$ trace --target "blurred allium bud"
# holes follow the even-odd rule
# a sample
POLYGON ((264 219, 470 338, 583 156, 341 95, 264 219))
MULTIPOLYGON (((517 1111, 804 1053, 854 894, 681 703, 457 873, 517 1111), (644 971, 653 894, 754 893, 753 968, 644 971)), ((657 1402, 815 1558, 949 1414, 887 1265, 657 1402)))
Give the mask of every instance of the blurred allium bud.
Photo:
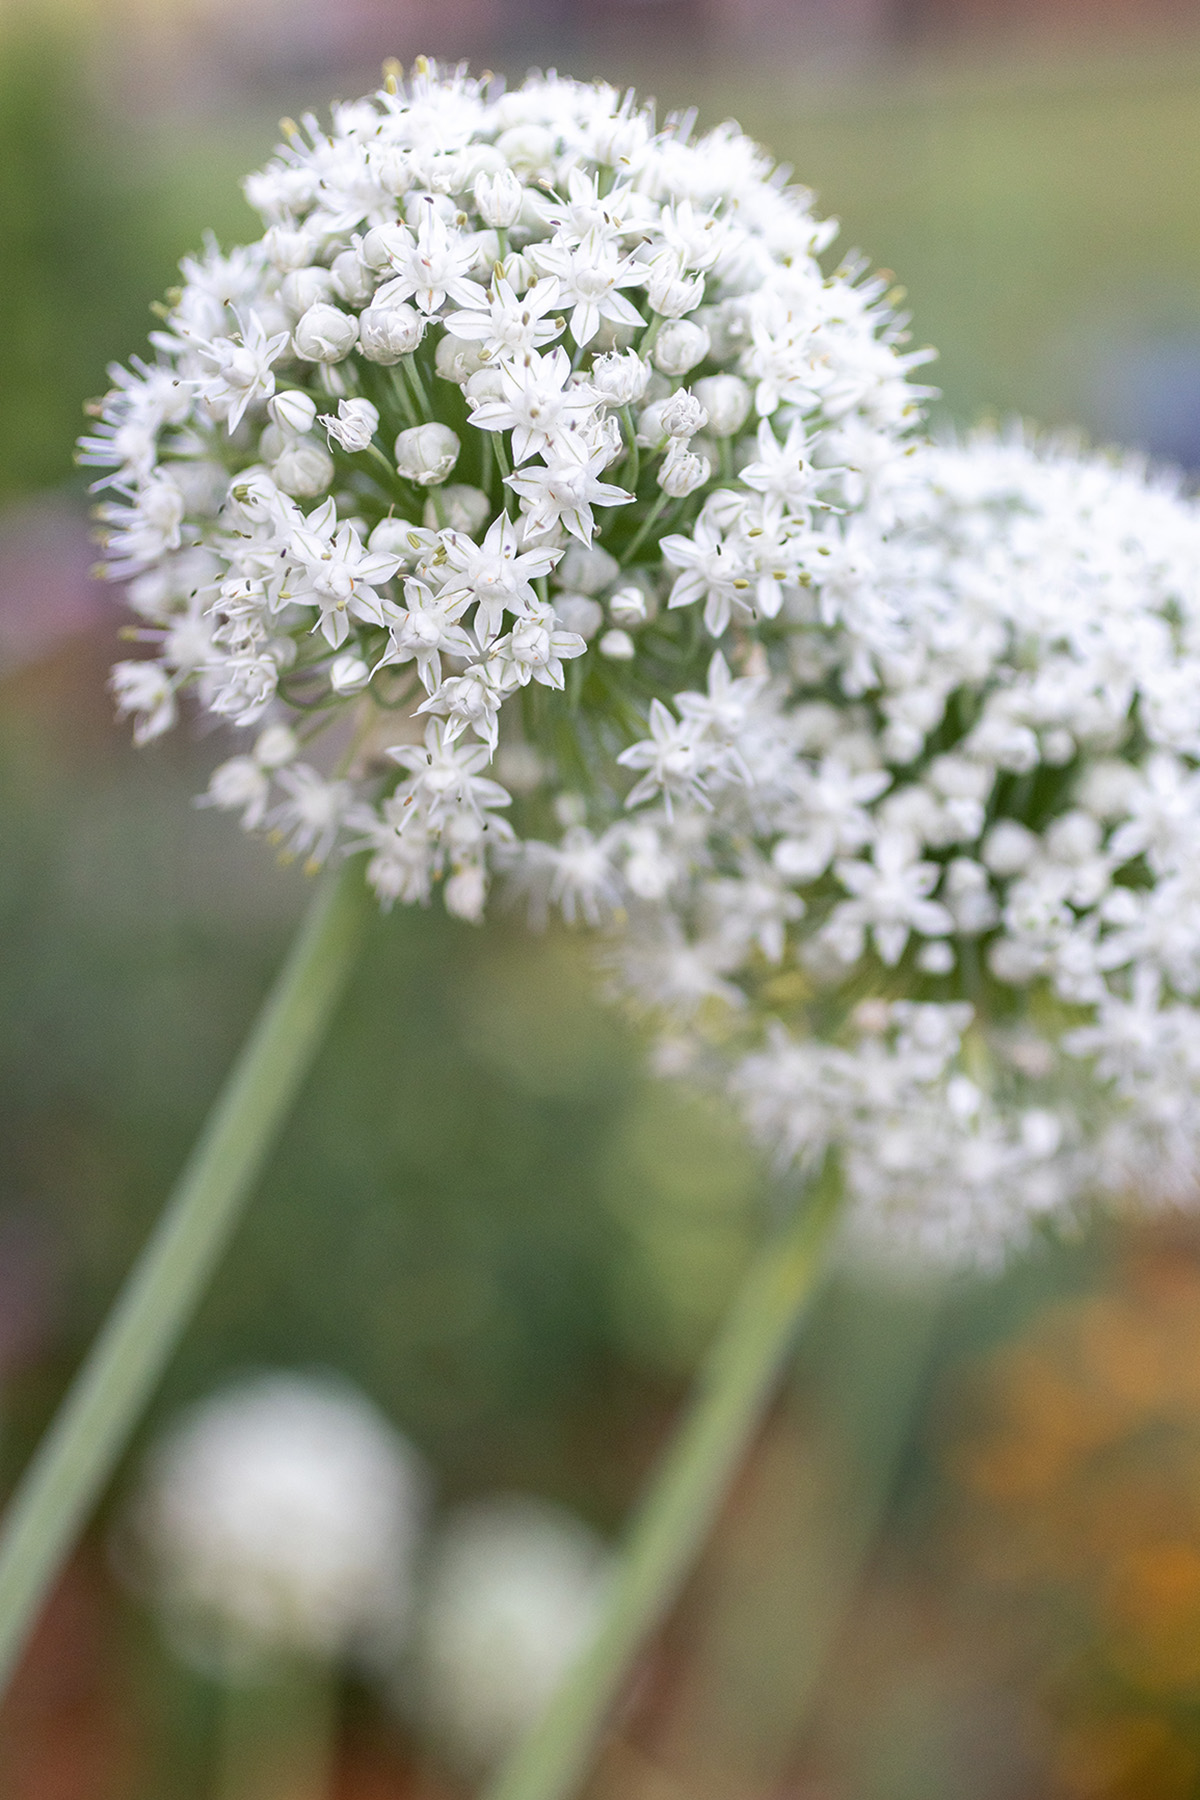
POLYGON ((434 1543, 414 1629, 411 1699, 422 1727, 448 1762, 465 1775, 476 1776, 499 1762, 536 1721, 596 1622, 611 1559, 600 1540, 577 1517, 532 1497, 506 1496, 465 1506, 449 1518, 434 1543))
POLYGON ((409 1611, 414 1556, 425 1513, 426 1479, 420 1458, 363 1396, 339 1382, 277 1373, 249 1381, 196 1406, 154 1447, 147 1462, 130 1524, 128 1558, 139 1584, 148 1586, 184 1653, 210 1667, 239 1667, 284 1653, 322 1658, 391 1652, 409 1611))

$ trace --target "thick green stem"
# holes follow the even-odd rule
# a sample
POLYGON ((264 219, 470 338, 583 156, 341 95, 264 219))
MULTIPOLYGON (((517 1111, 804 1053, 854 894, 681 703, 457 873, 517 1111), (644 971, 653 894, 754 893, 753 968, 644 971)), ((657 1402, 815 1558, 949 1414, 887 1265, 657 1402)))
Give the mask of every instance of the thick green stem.
POLYGON ((746 1275, 700 1377, 696 1393, 633 1526, 596 1635, 558 1691, 542 1719, 487 1796, 487 1800, 566 1800, 585 1773, 597 1738, 626 1681, 633 1660, 665 1616, 714 1521, 751 1436, 762 1417, 802 1315, 819 1286, 837 1214, 841 1180, 831 1164, 792 1224, 765 1248, 746 1275))
POLYGON ((0 1528, 0 1692, 7 1683, 53 1580, 116 1464, 240 1216, 240 1212, 315 1054, 352 962, 365 910, 365 888, 359 864, 347 864, 325 877, 284 965, 161 1217, 47 1433, 22 1477, 0 1528))

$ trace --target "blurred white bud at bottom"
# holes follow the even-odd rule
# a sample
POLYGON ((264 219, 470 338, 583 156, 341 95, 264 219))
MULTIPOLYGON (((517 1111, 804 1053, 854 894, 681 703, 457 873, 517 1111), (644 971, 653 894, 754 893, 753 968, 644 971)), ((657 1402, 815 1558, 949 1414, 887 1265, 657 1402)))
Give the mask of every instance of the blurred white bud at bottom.
POLYGON ((410 1609, 413 1561, 424 1518, 427 1481, 420 1457, 363 1395, 336 1380, 275 1373, 251 1380, 197 1405, 152 1449, 121 1548, 121 1560, 137 1586, 149 1590, 179 1651, 189 1662, 211 1671, 249 1673, 278 1656, 392 1656, 410 1609))
POLYGON ((410 1703, 441 1755, 457 1770, 470 1777, 496 1765, 532 1727, 596 1625, 611 1559, 598 1537, 576 1517, 544 1501, 518 1496, 505 1496, 463 1507, 448 1520, 435 1544, 417 1617, 412 1657, 410 1703))

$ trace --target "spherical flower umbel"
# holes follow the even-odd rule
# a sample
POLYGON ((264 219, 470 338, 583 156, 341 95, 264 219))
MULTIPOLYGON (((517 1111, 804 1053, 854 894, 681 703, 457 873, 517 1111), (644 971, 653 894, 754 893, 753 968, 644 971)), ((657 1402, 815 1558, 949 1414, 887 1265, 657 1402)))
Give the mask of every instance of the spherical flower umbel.
POLYGON ((622 802, 606 771, 657 701, 696 684, 716 636, 739 658, 760 626, 843 570, 848 516, 902 452, 922 395, 881 282, 818 262, 834 231, 732 125, 700 137, 607 88, 534 75, 516 91, 420 62, 410 80, 335 110, 328 131, 310 118, 245 189, 265 226, 258 243, 185 261, 150 362, 118 371, 81 458, 103 469, 101 515, 109 574, 126 582, 149 657, 119 666, 114 690, 142 743, 173 725, 182 699, 247 734, 287 725, 297 746, 290 763, 248 766, 241 748, 205 796, 311 860, 362 848, 381 900, 427 900, 438 878, 451 908, 478 917, 494 867, 522 839, 554 834, 558 799, 587 783, 596 820, 622 802), (514 799, 499 771, 533 750, 543 779, 514 799))
POLYGON ((408 1614, 414 1555, 424 1521, 426 1476, 419 1457, 358 1392, 333 1381, 273 1373, 221 1393, 191 1410, 151 1453, 132 1519, 131 1564, 150 1589, 183 1651, 204 1664, 228 1670, 282 1656, 391 1655, 408 1614))
POLYGON ((545 1501, 513 1493, 462 1505, 443 1525, 427 1560, 410 1653, 409 1703, 421 1730, 448 1763, 474 1778, 500 1762, 535 1723, 596 1625, 612 1560, 601 1540, 577 1517, 545 1501))
MULTIPOLYGON (((592 835, 573 824, 559 846, 525 844, 521 870, 535 907, 627 918, 615 950, 624 988, 667 1015, 663 1064, 726 1082, 756 1135, 785 1164, 815 1170, 830 1153, 840 1161, 853 1231, 933 1261, 995 1263, 1043 1218, 1061 1217, 1096 1195, 1194 1203, 1200 1171, 1200 508, 1165 477, 1065 446, 981 437, 963 446, 919 448, 852 522, 827 528, 823 585, 787 594, 741 675, 714 656, 705 687, 650 706, 650 733, 618 756, 633 777, 625 820, 592 835)), ((688 603, 734 604, 722 561, 731 533, 718 495, 689 539, 665 543, 688 603)))

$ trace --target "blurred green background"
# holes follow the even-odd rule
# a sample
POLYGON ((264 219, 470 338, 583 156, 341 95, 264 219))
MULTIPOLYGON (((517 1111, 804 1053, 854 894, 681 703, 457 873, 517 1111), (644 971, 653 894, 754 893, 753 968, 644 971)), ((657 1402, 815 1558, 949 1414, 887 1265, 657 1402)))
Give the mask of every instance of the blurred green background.
MULTIPOLYGON (((304 878, 193 805, 216 746, 187 736, 135 756, 111 718, 103 686, 117 626, 80 577, 83 489, 70 460, 82 403, 146 337, 149 304, 208 226, 228 241, 253 230, 237 184, 273 147, 275 115, 372 79, 301 68, 291 90, 266 66, 240 82, 164 30, 165 8, 112 16, 24 9, 0 15, 0 641, 13 643, 0 711, 0 996, 0 1469, 12 1480, 136 1251, 265 990, 304 900, 304 878)), ((645 1077, 633 1029, 597 1004, 587 947, 497 918, 479 932, 431 913, 401 911, 374 926, 360 971, 268 1177, 147 1421, 143 1439, 181 1403, 256 1365, 332 1367, 362 1385, 431 1458, 445 1497, 515 1486, 564 1500, 609 1533, 617 1529, 770 1204, 770 1184, 715 1107, 645 1077)), ((1106 1296, 1136 1357, 1167 1340, 1200 1355, 1200 1244, 1183 1229, 1168 1237, 1097 1235, 938 1300, 837 1282, 807 1338, 796 1378, 661 1649, 663 1668, 611 1747, 597 1791, 662 1800, 836 1796, 862 1800, 1200 1794, 1200 1685, 1109 1656, 1106 1573, 1045 1556, 1032 1575, 1013 1546, 1047 1539, 1050 1500, 1086 1525, 1096 1492, 1070 1423, 1122 1363, 1080 1362, 1078 1309, 1106 1296), (1033 1477, 996 1478, 975 1391, 993 1395, 1000 1448, 1033 1477)), ((939 421, 1018 412, 1200 462, 1200 47, 1174 42, 1045 56, 912 53, 818 77, 801 63, 686 63, 666 45, 636 76, 666 104, 697 103, 709 123, 734 113, 843 219, 842 247, 861 246, 908 288, 916 341, 938 344, 939 421)), ((102 1521, 66 1587, 9 1713, 0 1755, 6 1789, 22 1800, 206 1794, 204 1685, 182 1674, 106 1570, 102 1521)), ((1153 1384, 1086 1448, 1141 1470, 1147 1549, 1170 1528, 1200 1562, 1200 1489, 1161 1495, 1161 1434, 1200 1439, 1200 1402, 1169 1400, 1153 1384)), ((349 1703, 342 1794, 441 1792, 397 1727, 362 1694, 349 1703)), ((1183 1576, 1168 1591, 1200 1634, 1183 1576)))

